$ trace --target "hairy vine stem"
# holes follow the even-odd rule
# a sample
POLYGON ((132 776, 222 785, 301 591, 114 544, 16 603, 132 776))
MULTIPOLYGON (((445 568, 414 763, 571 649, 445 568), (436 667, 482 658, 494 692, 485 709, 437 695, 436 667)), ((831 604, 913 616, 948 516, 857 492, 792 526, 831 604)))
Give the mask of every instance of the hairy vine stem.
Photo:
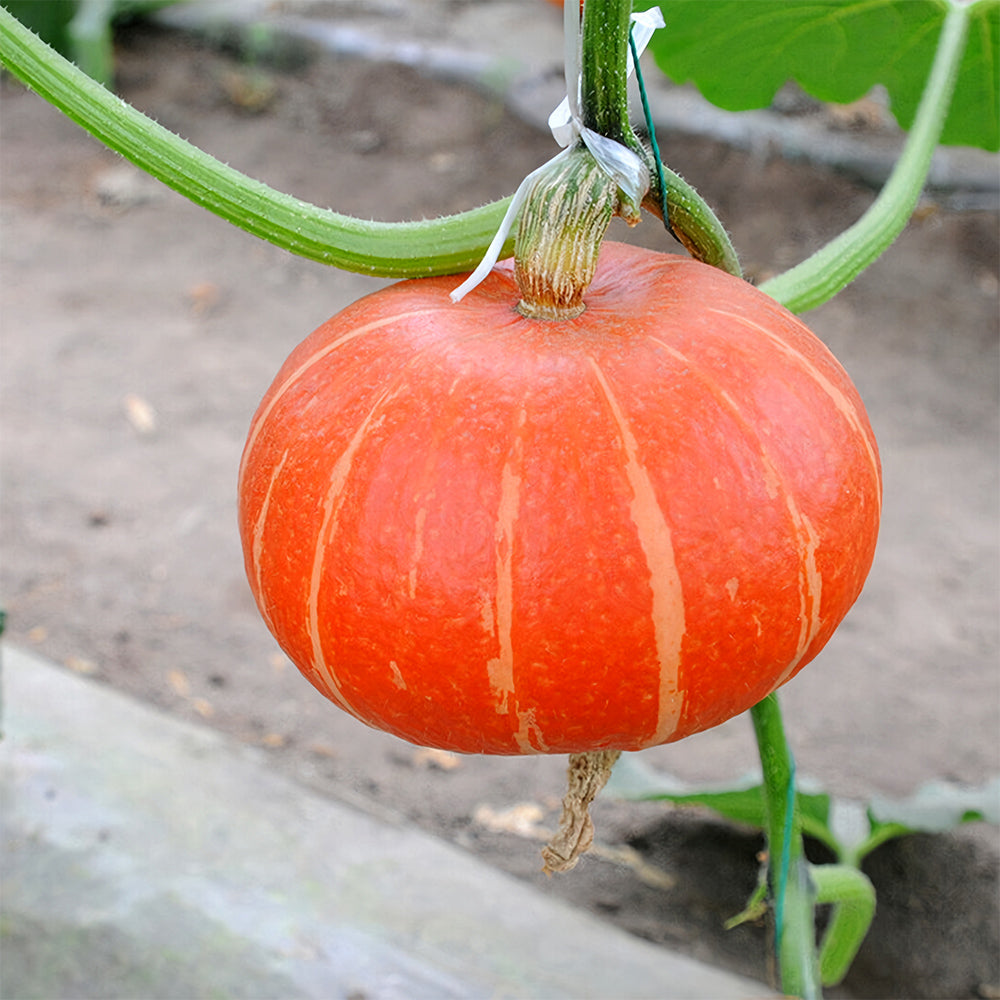
POLYGON ((952 2, 948 7, 931 70, 903 151, 879 196, 857 222, 800 264, 762 284, 761 289, 794 312, 800 313, 822 305, 857 277, 881 255, 904 229, 919 199, 951 102, 968 31, 969 16, 967 5, 952 2))
MULTIPOLYGON (((90 78, 22 25, 10 12, 0 5, 0 60, 15 77, 113 150, 182 195, 242 229, 296 255, 350 271, 394 278, 460 273, 474 268, 492 241, 511 199, 505 198, 464 213, 428 220, 392 223, 365 220, 324 209, 274 189, 235 170, 166 129, 90 78)), ((708 262, 731 269, 738 266, 728 237, 704 200, 678 176, 667 171, 671 215, 686 221, 695 254, 708 262)), ((513 251, 513 235, 505 241, 500 257, 509 257, 513 251)))
POLYGON ((646 148, 635 134, 629 117, 627 79, 627 54, 629 46, 629 18, 631 4, 608 0, 588 0, 584 7, 581 94, 583 121, 586 126, 626 146, 645 160, 649 168, 652 185, 641 206, 665 222, 663 206, 667 204, 670 231, 694 258, 738 276, 743 276, 738 256, 723 225, 692 186, 658 159, 658 152, 646 148))
POLYGON ((489 243, 510 199, 505 199, 459 215, 418 222, 392 223, 365 221, 323 209, 273 189, 233 169, 159 125, 77 69, 0 7, 0 58, 15 76, 109 147, 189 199, 243 229, 300 256, 351 271, 389 277, 406 277, 454 273, 473 266, 489 243))

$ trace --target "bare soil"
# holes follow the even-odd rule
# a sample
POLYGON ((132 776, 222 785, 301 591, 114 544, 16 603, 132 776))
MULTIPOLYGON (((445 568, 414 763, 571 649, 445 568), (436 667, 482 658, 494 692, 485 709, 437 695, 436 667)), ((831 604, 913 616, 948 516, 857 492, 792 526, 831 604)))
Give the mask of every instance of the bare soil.
MULTIPOLYGON (((245 580, 235 525, 235 477, 246 428, 261 395, 294 343, 342 306, 384 283, 301 261, 241 233, 139 174, 40 100, 6 79, 2 88, 0 222, 2 226, 3 597, 10 640, 168 711, 269 749, 276 767, 333 796, 399 815, 637 934, 767 981, 767 931, 757 924, 723 930, 755 886, 760 837, 697 812, 600 800, 596 813, 600 851, 568 875, 546 880, 540 873, 538 831, 554 824, 563 785, 564 758, 464 758, 428 753, 362 726, 323 701, 279 652, 255 611, 245 580)), ((978 784, 1000 769, 997 610, 998 219, 995 211, 947 212, 930 196, 897 244, 852 287, 806 319, 854 375, 880 440, 886 476, 885 522, 876 565, 863 598, 822 656, 784 690, 783 699, 800 770, 842 797, 906 796, 931 778, 978 784)), ((556 152, 551 139, 511 116, 497 98, 400 69, 329 57, 284 67, 253 65, 168 32, 137 27, 121 38, 119 90, 126 99, 239 169, 304 198, 356 215, 393 220, 459 211, 511 192, 525 174, 556 152)), ((997 835, 993 828, 972 825, 953 835, 908 837, 877 850, 868 866, 881 898, 876 925, 846 984, 830 995, 865 997, 985 997, 998 995, 997 835)), ((752 157, 704 139, 662 136, 670 164, 697 185, 727 223, 752 277, 788 267, 859 216, 874 193, 848 177, 777 159, 752 157)), ((691 782, 737 778, 754 767, 755 748, 746 718, 644 757, 691 782)), ((617 236, 675 252, 669 237, 653 221, 617 236)))

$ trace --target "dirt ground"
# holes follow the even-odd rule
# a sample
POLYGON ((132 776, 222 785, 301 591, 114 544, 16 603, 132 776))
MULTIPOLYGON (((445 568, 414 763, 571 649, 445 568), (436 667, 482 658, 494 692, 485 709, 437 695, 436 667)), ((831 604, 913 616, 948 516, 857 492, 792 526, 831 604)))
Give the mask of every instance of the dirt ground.
MULTIPOLYGON (((596 810, 599 842, 620 852, 588 857, 572 874, 547 881, 540 873, 537 831, 554 823, 562 790, 565 758, 458 758, 427 753, 362 726, 323 701, 279 652, 258 617, 245 582, 235 523, 235 477, 246 428, 258 401, 289 349, 325 318, 381 283, 298 260, 239 232, 134 171, 37 98, 8 80, 3 83, 0 154, 2 247, 2 598, 8 614, 7 638, 166 710, 270 749, 276 767, 331 795, 401 815, 507 870, 650 939, 766 981, 768 945, 763 927, 722 930, 755 886, 759 837, 697 813, 601 800, 596 810)), ((929 197, 898 243, 858 283, 806 319, 849 369, 869 407, 886 469, 885 519, 876 565, 863 597, 827 650, 782 695, 800 771, 847 798, 904 797, 932 778, 978 784, 1000 770, 997 608, 998 218, 994 211, 948 212, 929 197)), ((290 193, 359 216, 398 220, 458 211, 511 192, 523 176, 557 151, 551 139, 509 115, 497 99, 405 70, 330 58, 282 69, 252 66, 163 31, 142 28, 121 38, 120 91, 126 99, 231 164, 290 193)), ((877 923, 846 985, 829 995, 868 997, 983 997, 999 995, 996 830, 973 826, 955 835, 909 837, 875 852, 869 869, 881 895, 877 923)), ((668 138, 667 162, 698 186, 729 226, 750 275, 760 277, 794 263, 861 214, 874 193, 846 176, 737 152, 703 139, 668 138)), ((648 762, 691 781, 737 778, 754 767, 755 747, 745 717, 677 745, 645 753, 648 762)), ((652 221, 625 237, 674 252, 670 239, 652 221)))

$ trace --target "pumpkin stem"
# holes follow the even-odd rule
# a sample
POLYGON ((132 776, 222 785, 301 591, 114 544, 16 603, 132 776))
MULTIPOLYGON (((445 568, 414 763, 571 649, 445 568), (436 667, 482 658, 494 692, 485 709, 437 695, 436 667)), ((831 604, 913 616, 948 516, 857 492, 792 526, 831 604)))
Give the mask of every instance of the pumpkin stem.
POLYGON ((568 789, 563 801, 558 831, 542 851, 545 874, 571 870, 593 843, 594 829, 589 813, 589 807, 598 793, 608 781, 613 767, 622 751, 609 750, 570 754, 568 769, 568 789))
POLYGON ((584 311, 583 295, 594 276, 600 247, 619 202, 617 185, 603 170, 585 147, 580 146, 554 161, 542 172, 529 191, 520 219, 515 245, 515 275, 522 297, 517 310, 528 318, 551 320, 573 319, 584 311))
POLYGON ((627 80, 631 0, 590 0, 584 5, 582 28, 574 4, 565 7, 567 99, 549 121, 563 146, 576 142, 542 169, 527 194, 515 243, 515 274, 522 296, 517 311, 529 318, 551 320, 573 319, 584 311, 583 295, 593 278, 599 251, 612 217, 617 213, 632 226, 640 221, 641 203, 649 189, 650 179, 645 151, 630 125, 627 80))

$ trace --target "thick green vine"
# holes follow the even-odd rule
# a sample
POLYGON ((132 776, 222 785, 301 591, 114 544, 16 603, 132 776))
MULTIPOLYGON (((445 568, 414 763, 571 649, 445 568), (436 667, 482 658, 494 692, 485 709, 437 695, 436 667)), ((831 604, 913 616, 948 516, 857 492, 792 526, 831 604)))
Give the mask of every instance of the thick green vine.
MULTIPOLYGON (((472 269, 483 256, 504 215, 509 197, 461 214, 413 222, 392 223, 363 220, 324 209, 274 189, 235 170, 166 129, 101 86, 44 43, 0 5, 0 60, 13 75, 113 150, 181 194, 242 229, 299 256, 358 273, 397 278, 457 273, 472 269)), ((671 216, 686 227, 694 254, 710 263, 732 270, 739 267, 723 228, 701 196, 678 176, 667 170, 671 216)), ((513 253, 513 235, 505 243, 500 256, 509 257, 513 253)))
POLYGON ((361 220, 323 209, 273 189, 224 164, 156 123, 78 70, 0 7, 0 59, 15 76, 109 147, 189 199, 243 229, 298 255, 350 271, 390 277, 410 277, 459 272, 474 266, 492 238, 509 200, 499 201, 459 215, 418 222, 388 223, 361 220))
POLYGON ((583 125, 624 145, 645 160, 650 173, 651 186, 641 206, 663 221, 663 204, 668 206, 670 232, 694 258, 741 277, 742 269, 735 249, 725 228, 694 188, 668 167, 654 158, 654 152, 643 145, 632 128, 628 109, 627 66, 630 4, 592 0, 584 8, 581 84, 583 125), (666 190, 664 199, 660 186, 661 178, 666 190))
POLYGON ((952 3, 948 9, 929 76, 902 154, 876 200, 858 221, 802 263, 761 285, 761 289, 795 312, 803 312, 825 303, 857 277, 885 251, 904 229, 918 201, 949 110, 968 31, 968 6, 952 3))

